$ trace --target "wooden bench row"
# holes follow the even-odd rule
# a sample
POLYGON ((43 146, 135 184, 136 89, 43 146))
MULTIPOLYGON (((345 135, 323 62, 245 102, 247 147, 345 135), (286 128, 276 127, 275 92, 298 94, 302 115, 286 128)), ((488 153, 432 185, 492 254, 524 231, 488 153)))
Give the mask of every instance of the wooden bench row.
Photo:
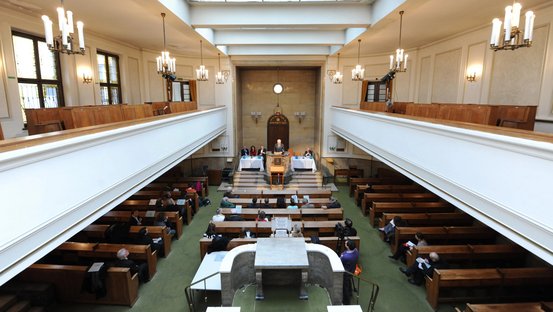
POLYGON ((373 202, 372 206, 369 210, 369 219, 371 225, 376 225, 376 220, 381 217, 385 213, 438 213, 455 212, 455 207, 449 203, 442 201, 436 201, 434 202, 373 202))
POLYGON ((139 277, 137 273, 131 275, 130 268, 112 267, 107 270, 105 281, 106 295, 98 298, 95 293, 91 293, 83 290, 83 286, 87 275, 88 266, 70 265, 40 264, 33 264, 13 278, 16 281, 50 283, 56 288, 56 296, 58 301, 63 302, 83 303, 108 304, 132 306, 138 298, 139 277))
MULTIPOLYGON (((153 205, 151 200, 126 200, 113 209, 115 211, 126 211, 130 212, 134 210, 141 211, 144 215, 146 211, 166 212, 167 214, 171 211, 161 211, 154 203, 153 205)), ((184 208, 186 215, 186 219, 188 224, 192 221, 193 215, 198 211, 193 209, 194 208, 186 203, 183 205, 177 205, 178 209, 184 208)))
POLYGON ((235 208, 221 208, 222 212, 225 216, 232 215, 237 215, 246 220, 256 220, 257 217, 260 211, 264 211, 267 217, 288 217, 293 220, 298 221, 316 221, 339 220, 343 220, 343 208, 337 208, 326 209, 316 208, 283 209, 271 208, 264 210, 260 208, 242 208, 239 214, 235 208))
POLYGON ((406 252, 406 262, 407 266, 413 265, 417 257, 428 258, 429 253, 436 252, 440 257, 448 263, 457 262, 461 262, 471 264, 477 261, 491 261, 490 264, 497 263, 492 260, 505 260, 504 262, 516 263, 522 265, 528 253, 525 249, 517 245, 511 244, 474 245, 446 245, 416 246, 406 252))
POLYGON ((426 285, 427 299, 430 304, 435 310, 440 302, 447 302, 463 300, 504 300, 508 299, 521 298, 525 299, 535 297, 546 297, 551 298, 553 295, 553 268, 547 267, 538 267, 536 268, 506 268, 462 269, 435 269, 432 277, 426 277, 426 285), (449 296, 443 292, 450 289, 467 289, 472 290, 461 297, 457 290, 454 295, 449 296), (482 295, 480 292, 474 292, 475 288, 495 289, 496 291, 491 299, 489 294, 482 295), (507 292, 510 288, 515 288, 516 290, 507 292))
MULTIPOLYGON (((320 208, 323 206, 329 206, 330 202, 329 198, 310 198, 309 203, 313 204, 315 207, 320 208)), ((230 202, 236 205, 242 205, 242 207, 248 207, 252 202, 252 198, 229 198, 229 202, 230 202)), ((277 197, 267 197, 263 198, 257 198, 257 204, 258 206, 265 203, 264 199, 269 198, 269 203, 268 203, 271 208, 276 208, 277 202, 277 197)), ((289 205, 290 201, 288 197, 284 204, 289 205)), ((302 198, 297 198, 300 202, 299 205, 301 205, 302 198)))
MULTIPOLYGON (((180 216, 178 212, 170 211, 156 211, 154 217, 148 219, 146 216, 147 211, 138 211, 137 214, 147 223, 151 223, 157 218, 159 214, 163 213, 167 218, 168 216, 168 221, 175 225, 176 237, 177 239, 181 237, 183 229, 183 221, 182 216, 180 216)), ((95 221, 95 223, 106 224, 111 224, 121 222, 128 222, 131 216, 132 211, 117 211, 113 210, 115 211, 110 211, 95 221)))
MULTIPOLYGON (((90 224, 72 238, 73 241, 84 242, 106 242, 106 232, 110 225, 100 224, 90 224)), ((157 238, 161 238, 163 243, 162 251, 164 258, 170 253, 171 249, 171 235, 167 231, 165 226, 145 226, 148 230, 148 234, 152 239, 157 238)), ((131 226, 128 234, 132 237, 137 235, 140 229, 142 229, 144 226, 131 226)))
POLYGON ((257 197, 259 201, 259 199, 267 197, 271 198, 280 197, 284 197, 289 198, 293 195, 297 195, 301 199, 304 195, 308 195, 311 198, 328 198, 332 195, 332 191, 330 189, 306 188, 295 190, 288 189, 284 190, 269 190, 247 189, 236 189, 232 191, 232 194, 240 197, 241 198, 250 198, 257 197))
POLYGON ((553 311, 553 302, 527 302, 523 303, 514 303, 492 304, 472 304, 468 303, 464 311, 467 312, 549 312, 553 311))
POLYGON ((364 193, 361 205, 363 215, 367 215, 367 211, 372 207, 374 202, 411 202, 409 203, 418 202, 438 202, 442 201, 438 196, 432 193, 364 193))
MULTIPOLYGON (((223 221, 221 222, 214 222, 216 229, 216 233, 236 237, 240 235, 244 229, 248 229, 254 233, 258 237, 269 237, 272 232, 271 228, 272 222, 252 221, 223 221)), ((314 236, 334 236, 336 223, 344 224, 343 220, 336 220, 334 221, 292 221, 292 225, 299 225, 302 230, 303 236, 307 237, 314 236)))
MULTIPOLYGON (((257 238, 234 238, 230 240, 227 246, 227 250, 230 250, 238 246, 249 244, 254 244, 257 242, 257 238)), ((319 237, 320 244, 321 244, 326 246, 334 250, 339 242, 339 237, 319 237)), ((212 243, 212 239, 206 238, 201 238, 199 242, 200 248, 200 253, 201 259, 203 259, 208 250, 209 245, 212 243)), ((359 250, 360 246, 360 238, 357 236, 347 238, 353 240, 358 250, 359 250)), ((307 243, 311 242, 311 237, 303 237, 307 243)))
POLYGON ((412 185, 412 181, 405 177, 388 177, 380 178, 372 177, 370 178, 351 178, 350 180, 349 187, 350 197, 359 198, 355 196, 355 191, 362 187, 363 191, 366 188, 379 185, 412 185))

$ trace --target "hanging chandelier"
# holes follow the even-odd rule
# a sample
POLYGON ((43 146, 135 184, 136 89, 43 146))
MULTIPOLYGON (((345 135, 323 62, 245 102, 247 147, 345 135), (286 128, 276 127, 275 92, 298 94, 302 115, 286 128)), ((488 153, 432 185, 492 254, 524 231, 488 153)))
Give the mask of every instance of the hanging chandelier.
POLYGON ((166 38, 165 23, 165 19, 166 13, 161 13, 162 18, 163 22, 163 51, 161 52, 161 56, 156 57, 157 65, 157 70, 158 74, 160 74, 165 78, 169 78, 169 76, 174 75, 176 71, 176 62, 175 58, 170 58, 169 53, 166 48, 166 38))
POLYGON ((44 25, 46 42, 49 49, 54 52, 59 52, 71 55, 72 54, 78 54, 85 55, 84 33, 83 30, 84 24, 80 21, 76 22, 79 44, 79 50, 73 50, 75 41, 72 36, 74 32, 73 17, 72 11, 65 11, 63 0, 61 0, 61 7, 57 7, 59 31, 61 35, 54 37, 52 27, 53 23, 47 15, 43 15, 42 18, 44 25))
POLYGON ((358 59, 357 64, 353 70, 352 68, 352 81, 362 81, 364 77, 364 73, 365 69, 363 68, 361 68, 360 61, 360 45, 361 39, 358 39, 358 59))
POLYGON ((522 7, 520 3, 513 2, 513 5, 507 6, 505 9, 505 14, 503 31, 504 35, 500 36, 502 32, 501 27, 502 23, 498 18, 494 18, 492 22, 492 30, 490 44, 490 48, 495 51, 500 50, 514 50, 521 47, 530 47, 532 43, 534 20, 536 15, 531 11, 527 11, 525 14, 525 23, 524 32, 522 33, 519 26, 520 22, 520 15, 522 7))
POLYGON ((396 50, 395 58, 394 55, 390 55, 390 70, 396 72, 405 72, 407 69, 407 61, 408 55, 404 53, 404 49, 401 48, 402 25, 402 20, 404 12, 405 11, 399 11, 400 17, 399 41, 398 47, 396 50))
POLYGON ((208 81, 208 71, 203 64, 203 42, 204 41, 200 40, 200 46, 201 58, 201 62, 199 67, 196 71, 196 77, 198 81, 208 81))
POLYGON ((216 82, 216 84, 224 84, 227 80, 230 73, 228 70, 221 70, 220 55, 220 53, 218 53, 218 71, 215 76, 216 82))
POLYGON ((338 53, 337 56, 337 69, 335 73, 332 77, 332 82, 335 84, 342 84, 343 80, 343 74, 341 74, 340 69, 340 62, 339 64, 340 58, 340 53, 338 53))

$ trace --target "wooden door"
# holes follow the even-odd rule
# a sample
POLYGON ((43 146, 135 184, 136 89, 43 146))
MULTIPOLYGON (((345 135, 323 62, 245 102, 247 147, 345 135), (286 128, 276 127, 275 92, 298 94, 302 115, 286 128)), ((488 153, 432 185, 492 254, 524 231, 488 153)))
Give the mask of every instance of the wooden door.
POLYGON ((267 128, 267 149, 273 152, 277 139, 281 139, 282 143, 283 143, 286 150, 290 149, 289 142, 289 122, 287 117, 277 112, 268 119, 267 128))

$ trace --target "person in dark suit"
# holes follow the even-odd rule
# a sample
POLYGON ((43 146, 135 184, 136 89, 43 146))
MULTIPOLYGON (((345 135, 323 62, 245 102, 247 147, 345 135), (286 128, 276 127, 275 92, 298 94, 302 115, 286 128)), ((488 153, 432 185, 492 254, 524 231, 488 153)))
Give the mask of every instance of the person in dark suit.
POLYGON ((253 197, 251 202, 248 206, 248 208, 259 208, 258 204, 257 203, 257 198, 255 197, 253 197))
POLYGON ((246 146, 242 146, 244 147, 241 150, 240 155, 243 156, 249 156, 249 150, 246 146))
POLYGON ((135 244, 144 245, 150 245, 153 252, 154 250, 158 252, 158 254, 161 252, 162 246, 161 242, 157 243, 154 242, 152 238, 148 235, 148 231, 146 227, 144 227, 139 230, 138 235, 135 240, 135 244))
POLYGON ((142 225, 142 217, 141 219, 138 215, 138 211, 136 210, 132 210, 130 219, 129 220, 129 224, 132 226, 142 225))
POLYGON ((148 282, 149 280, 148 267, 146 263, 137 264, 132 260, 128 259, 129 252, 126 248, 121 248, 117 253, 117 259, 114 263, 114 267, 123 267, 131 269, 131 274, 138 273, 139 281, 142 282, 148 282))
POLYGON ((266 198, 265 197, 264 202, 261 206, 261 208, 271 208, 271 207, 269 203, 269 198, 266 198))
POLYGON ((424 258, 418 257, 414 263, 410 267, 406 268, 400 267, 399 270, 407 276, 409 277, 408 282, 415 285, 422 285, 424 281, 424 277, 427 276, 432 277, 435 269, 447 268, 447 264, 440 259, 439 255, 435 252, 431 252, 428 258, 424 258))

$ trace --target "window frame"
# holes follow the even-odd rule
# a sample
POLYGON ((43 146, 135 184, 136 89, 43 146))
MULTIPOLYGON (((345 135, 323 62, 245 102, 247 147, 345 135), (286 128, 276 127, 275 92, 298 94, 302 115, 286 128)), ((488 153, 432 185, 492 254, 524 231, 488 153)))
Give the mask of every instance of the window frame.
MULTIPOLYGON (((39 92, 38 92, 40 108, 45 108, 45 105, 43 89, 43 85, 48 84, 52 84, 57 85, 59 91, 58 94, 58 107, 65 107, 63 88, 63 85, 59 52, 51 52, 54 54, 56 65, 56 70, 57 80, 47 79, 42 79, 40 56, 38 46, 39 41, 46 43, 45 39, 41 37, 18 31, 12 29, 12 43, 14 47, 14 58, 16 53, 15 48, 15 44, 13 44, 13 37, 15 36, 30 39, 33 41, 33 53, 35 60, 36 74, 37 78, 23 78, 17 77, 18 86, 19 83, 36 84, 38 88, 39 92)), ((26 110, 26 107, 22 108, 26 110)))
MULTIPOLYGON (((100 77, 98 73, 98 80, 101 91, 101 87, 107 87, 108 91, 108 103, 102 103, 102 105, 107 105, 122 104, 121 82, 120 75, 120 63, 119 56, 115 54, 101 50, 97 50, 97 55, 100 55, 104 57, 105 64, 106 68, 106 78, 107 82, 100 82, 100 77), (110 82, 110 70, 108 60, 109 56, 115 58, 117 63, 117 79, 118 83, 116 84, 110 82), (118 103, 114 103, 111 92, 111 87, 117 87, 118 91, 118 103)), ((97 69, 99 73, 99 66, 97 63, 97 69)))
POLYGON ((380 81, 381 80, 377 80, 373 81, 368 81, 367 87, 367 92, 364 101, 367 102, 383 102, 387 100, 388 95, 390 86, 389 86, 388 82, 380 81), (369 101, 369 89, 372 84, 374 86, 374 90, 373 99, 369 101), (384 99, 380 99, 380 91, 384 90, 384 99))

